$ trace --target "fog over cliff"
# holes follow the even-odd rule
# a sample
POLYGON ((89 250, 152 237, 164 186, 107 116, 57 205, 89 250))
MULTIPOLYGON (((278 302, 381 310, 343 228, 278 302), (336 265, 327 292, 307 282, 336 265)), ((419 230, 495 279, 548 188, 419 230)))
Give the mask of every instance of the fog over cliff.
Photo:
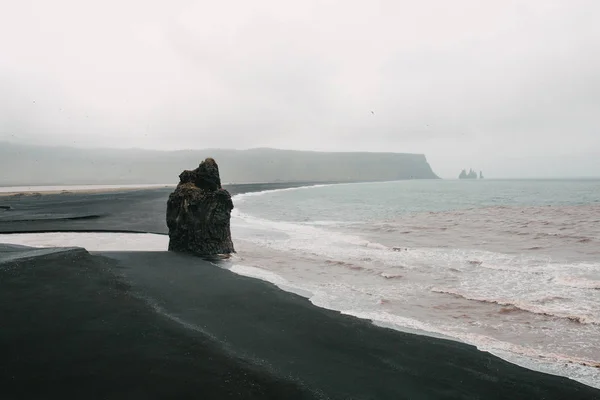
POLYGON ((8 172, 0 175, 0 185, 116 184, 127 184, 154 183, 176 184, 181 170, 195 168, 205 157, 213 157, 218 161, 222 181, 226 183, 275 182, 337 182, 382 181, 405 179, 437 179, 424 155, 386 153, 344 152, 330 153, 270 149, 232 150, 217 149, 174 151, 90 149, 20 145, 0 143, 0 170, 8 172))
POLYGON ((83 148, 134 148, 158 150, 275 148, 328 151, 371 151, 425 154, 437 174, 454 179, 463 167, 483 170, 486 177, 511 177, 600 176, 600 119, 596 116, 600 101, 600 2, 593 0, 425 0, 421 1, 311 0, 300 1, 112 0, 92 2, 72 0, 3 1, 0 13, 0 140, 20 144, 65 145, 83 148))

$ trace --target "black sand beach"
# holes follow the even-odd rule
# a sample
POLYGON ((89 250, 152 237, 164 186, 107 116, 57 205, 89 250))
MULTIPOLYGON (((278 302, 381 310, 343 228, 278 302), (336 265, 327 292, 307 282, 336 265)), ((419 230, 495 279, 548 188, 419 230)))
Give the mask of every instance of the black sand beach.
MULTIPOLYGON (((35 232, 68 231, 93 231, 138 232, 168 234, 165 215, 167 198, 175 187, 171 188, 149 189, 97 192, 74 192, 47 194, 32 194, 20 193, 8 195, 0 195, 0 233, 35 232)), ((270 184, 237 184, 223 186, 233 195, 241 193, 302 186, 307 183, 286 184, 282 183, 272 183, 270 184)))
MULTIPOLYGON (((2 244, 0 258, 0 399, 88 398, 93 399, 219 399, 223 398, 290 399, 300 398, 363 399, 600 399, 600 391, 570 380, 524 369, 462 343, 382 329, 366 321, 313 306, 307 299, 282 291, 266 282, 236 275, 212 263, 195 257, 164 252, 120 252, 91 254, 82 249, 40 250, 2 244)), ((0 209, 0 232, 51 231, 129 231, 166 233, 164 217, 168 189, 93 194, 60 194, 37 197, 0 197, 0 205, 11 206, 10 210, 0 209)), ((266 190, 270 187, 249 185, 238 190, 266 190)), ((227 188, 236 194, 236 186, 227 188)))

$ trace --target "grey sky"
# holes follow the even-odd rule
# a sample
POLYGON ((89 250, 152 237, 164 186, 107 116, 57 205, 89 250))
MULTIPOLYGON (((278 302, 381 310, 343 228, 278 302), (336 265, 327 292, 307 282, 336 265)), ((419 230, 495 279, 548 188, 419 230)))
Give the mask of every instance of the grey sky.
POLYGON ((0 0, 0 139, 26 143, 169 149, 219 147, 234 148, 267 147, 320 150, 363 150, 425 153, 436 172, 445 177, 454 177, 463 166, 481 169, 493 176, 517 176, 524 167, 528 176, 600 175, 600 2, 593 0, 480 0, 366 1, 340 0, 267 1, 39 0, 0 0))

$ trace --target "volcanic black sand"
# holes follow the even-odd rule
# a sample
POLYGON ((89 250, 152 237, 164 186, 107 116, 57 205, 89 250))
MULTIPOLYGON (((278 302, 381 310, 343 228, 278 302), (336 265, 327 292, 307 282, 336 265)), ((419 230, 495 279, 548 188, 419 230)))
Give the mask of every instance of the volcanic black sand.
MULTIPOLYGON (((225 269, 226 261, 206 261, 195 257, 164 252, 122 252, 90 254, 82 249, 34 249, 3 244, 0 248, 0 399, 223 399, 269 399, 323 398, 342 399, 600 399, 600 392, 571 380, 526 370, 462 343, 382 329, 362 320, 312 306, 307 299, 282 291, 266 282, 238 276, 225 269)), ((0 205, 10 205, 13 209, 0 212, 0 231, 89 230, 126 230, 164 232, 164 214, 167 190, 148 190, 124 193, 50 195, 7 202, 0 198, 0 205), (98 215, 88 219, 70 219, 64 216, 98 215), (19 218, 5 218, 3 213, 14 213, 19 218)))
MULTIPOLYGON (((169 195, 174 188, 169 188, 114 191, 89 193, 81 192, 72 192, 53 194, 30 194, 0 195, 0 233, 70 231, 111 231, 142 232, 167 234, 166 217, 166 202, 169 195)), ((233 195, 241 193, 307 185, 303 183, 291 184, 273 183, 271 184, 247 184, 225 185, 226 189, 233 195)))

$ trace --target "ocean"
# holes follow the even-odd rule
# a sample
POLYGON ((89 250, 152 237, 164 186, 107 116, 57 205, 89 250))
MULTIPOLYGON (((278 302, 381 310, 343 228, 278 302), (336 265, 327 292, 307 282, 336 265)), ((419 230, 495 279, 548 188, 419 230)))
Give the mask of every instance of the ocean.
MULTIPOLYGON (((236 273, 269 281, 281 288, 307 298, 315 305, 358 317, 388 328, 466 342, 516 364, 535 370, 568 377, 600 389, 600 180, 410 180, 393 182, 325 185, 273 190, 235 195, 231 226, 237 253, 219 265, 236 273)), ((92 251, 165 251, 168 244, 168 236, 145 233, 73 232, 55 232, 11 235, 0 235, 0 242, 42 247, 61 246, 80 246, 92 251)))
POLYGON ((231 271, 269 281, 284 289, 309 298, 315 305, 371 320, 377 324, 400 330, 450 338, 472 344, 514 363, 536 370, 569 377, 600 388, 600 180, 483 180, 465 181, 413 180, 393 182, 327 185, 235 195, 232 228, 238 253, 231 261, 231 271))

